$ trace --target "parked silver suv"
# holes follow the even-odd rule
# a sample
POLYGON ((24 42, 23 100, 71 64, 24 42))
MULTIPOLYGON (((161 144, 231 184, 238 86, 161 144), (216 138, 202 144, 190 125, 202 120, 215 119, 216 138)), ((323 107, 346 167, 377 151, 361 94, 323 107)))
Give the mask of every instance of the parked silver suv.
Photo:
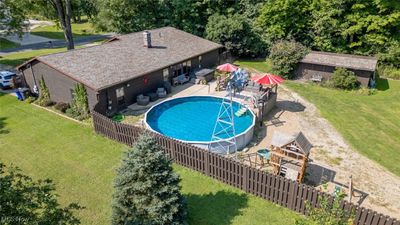
POLYGON ((0 88, 6 88, 11 87, 12 83, 12 81, 13 77, 17 78, 17 74, 9 71, 0 71, 0 88))

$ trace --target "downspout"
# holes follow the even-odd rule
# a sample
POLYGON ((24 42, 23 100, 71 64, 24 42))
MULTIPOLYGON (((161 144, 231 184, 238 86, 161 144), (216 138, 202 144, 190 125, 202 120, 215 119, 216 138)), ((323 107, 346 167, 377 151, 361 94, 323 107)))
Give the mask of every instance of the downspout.
POLYGON ((36 87, 37 85, 37 83, 35 75, 31 64, 30 63, 28 64, 31 70, 33 78, 34 84, 36 87))
POLYGON ((23 86, 25 87, 29 86, 28 85, 26 81, 25 75, 23 70, 19 69, 17 70, 22 73, 23 81, 23 86))

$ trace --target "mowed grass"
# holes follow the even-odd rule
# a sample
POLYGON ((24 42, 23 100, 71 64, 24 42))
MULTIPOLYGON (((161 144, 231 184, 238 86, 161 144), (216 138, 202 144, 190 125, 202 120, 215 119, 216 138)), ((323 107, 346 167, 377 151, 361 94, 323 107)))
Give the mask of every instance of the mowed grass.
POLYGON ((4 64, 12 66, 16 66, 21 64, 26 61, 34 57, 44 55, 66 51, 65 47, 61 48, 50 48, 37 50, 25 51, 14 53, 9 54, 2 56, 0 56, 0 64, 4 64))
POLYGON ((240 67, 245 68, 251 71, 252 72, 258 72, 265 73, 272 72, 272 65, 270 61, 266 61, 265 59, 239 59, 234 62, 234 64, 239 66, 240 67))
MULTIPOLYGON (((52 25, 50 26, 41 26, 36 28, 31 31, 31 35, 32 34, 52 39, 65 39, 64 34, 62 28, 56 25, 52 25)), ((99 34, 99 32, 96 32, 91 23, 87 22, 83 23, 75 23, 71 24, 71 26, 74 39, 75 38, 88 36, 96 34, 99 34)))
POLYGON ((400 95, 400 81, 389 80, 379 80, 376 94, 371 96, 361 95, 356 91, 348 92, 339 90, 324 88, 316 85, 293 82, 286 82, 285 85, 305 98, 316 106, 324 117, 340 132, 353 148, 361 153, 365 156, 377 162, 395 174, 400 176, 400 95))
MULTIPOLYGON (((112 183, 123 152, 127 147, 95 134, 91 127, 78 124, 23 102, 18 102, 15 97, 0 94, 0 160, 8 164, 14 164, 36 179, 50 178, 55 182, 61 203, 76 202, 87 208, 77 213, 83 224, 109 224, 111 215, 112 183)), ((175 169, 182 179, 182 190, 188 201, 189 215, 188 220, 190 224, 275 224, 294 224, 294 220, 300 216, 293 212, 219 182, 194 171, 175 165, 175 169)))
MULTIPOLYGON (((48 48, 36 50, 25 51, 7 54, 3 56, 0 56, 0 64, 4 64, 12 66, 17 66, 23 63, 28 60, 37 56, 45 55, 49 54, 63 52, 68 50, 64 47, 60 48, 48 48)), ((104 40, 101 40, 93 42, 93 44, 100 44, 104 42, 104 40)), ((77 49, 83 48, 86 46, 84 45, 79 45, 74 47, 77 49)))
POLYGON ((15 48, 19 46, 20 45, 16 43, 8 40, 4 38, 0 38, 0 50, 3 50, 11 48, 15 48))

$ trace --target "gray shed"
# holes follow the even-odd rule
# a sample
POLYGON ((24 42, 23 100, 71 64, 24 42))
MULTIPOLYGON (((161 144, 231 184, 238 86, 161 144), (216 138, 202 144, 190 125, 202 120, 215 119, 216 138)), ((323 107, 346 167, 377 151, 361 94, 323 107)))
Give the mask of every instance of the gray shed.
POLYGON ((308 54, 301 60, 295 73, 298 78, 302 78, 304 79, 311 80, 317 77, 322 78, 322 80, 329 80, 334 72, 335 68, 342 67, 354 72, 362 86, 370 87, 375 85, 375 72, 377 64, 377 60, 375 57, 354 55, 348 54, 341 54, 324 52, 313 51, 308 54))

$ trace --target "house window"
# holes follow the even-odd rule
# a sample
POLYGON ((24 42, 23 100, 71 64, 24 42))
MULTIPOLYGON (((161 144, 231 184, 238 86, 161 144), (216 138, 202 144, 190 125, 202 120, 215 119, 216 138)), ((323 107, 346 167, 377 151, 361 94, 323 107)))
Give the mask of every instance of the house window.
POLYGON ((177 64, 173 66, 172 65, 173 77, 174 77, 178 76, 184 73, 183 69, 183 65, 181 64, 177 64))
POLYGON ((201 66, 202 56, 199 56, 198 58, 199 64, 199 68, 201 68, 201 66))
POLYGON ((191 71, 191 60, 189 60, 184 63, 185 65, 185 73, 190 73, 191 71))
POLYGON ((166 68, 164 69, 163 70, 163 77, 164 81, 169 81, 169 70, 170 69, 166 68))
POLYGON ((123 87, 116 89, 116 94, 118 105, 123 105, 125 103, 124 94, 124 87, 123 87))

